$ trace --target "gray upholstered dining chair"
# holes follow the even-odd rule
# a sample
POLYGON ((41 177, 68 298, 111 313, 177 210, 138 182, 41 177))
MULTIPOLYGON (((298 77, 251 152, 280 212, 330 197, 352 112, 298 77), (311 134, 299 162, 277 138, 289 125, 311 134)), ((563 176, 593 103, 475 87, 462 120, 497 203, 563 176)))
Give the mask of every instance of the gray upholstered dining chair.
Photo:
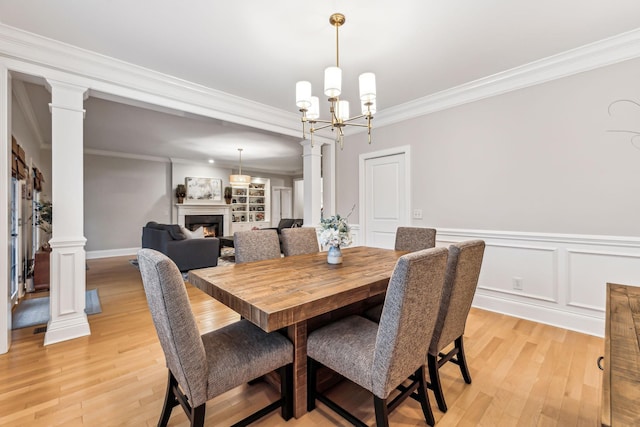
MULTIPOLYGON (((398 227, 396 233, 395 245, 394 250, 414 252, 435 247, 436 229, 431 228, 411 227, 398 227)), ((365 316, 375 321, 379 321, 382 310, 382 304, 378 304, 367 309, 365 313, 365 316)))
POLYGON ((398 227, 396 233, 395 246, 395 250, 399 250, 412 252, 435 247, 436 229, 431 228, 411 227, 398 227))
POLYGON ((305 254, 310 254, 319 252, 319 244, 316 229, 309 227, 303 227, 299 228, 286 228, 281 230, 282 246, 284 256, 289 256, 305 254))
POLYGON ((417 390, 424 416, 429 426, 435 423, 426 391, 424 364, 427 351, 437 317, 446 266, 448 251, 444 248, 435 248, 404 255, 399 258, 390 279, 379 324, 360 316, 352 315, 311 332, 308 337, 307 350, 309 364, 308 389, 308 410, 314 410, 316 398, 355 425, 364 426, 362 422, 325 396, 316 392, 316 372, 319 364, 324 365, 373 393, 377 427, 388 426, 388 413, 407 397, 417 390), (398 397, 387 403, 390 393, 410 377, 413 383, 398 397))
POLYGON ((464 380, 467 384, 471 384, 471 378, 464 353, 463 338, 466 322, 475 293, 481 268, 485 246, 484 240, 471 240, 454 244, 449 247, 449 254, 443 291, 437 320, 427 356, 427 361, 430 378, 430 385, 434 392, 439 409, 443 412, 447 412, 447 407, 442 389, 439 374, 439 368, 449 361, 459 366, 464 380), (441 352, 452 343, 454 344, 452 349, 446 353, 441 352))
POLYGON ((281 257, 280 244, 277 232, 274 230, 252 230, 248 231, 234 232, 235 263, 241 263, 273 259, 281 257))
POLYGON ((283 419, 288 420, 292 415, 293 344, 280 333, 267 333, 246 320, 242 320, 203 335, 199 333, 181 274, 174 262, 163 254, 151 249, 141 249, 138 253, 138 260, 147 300, 168 368, 168 383, 164 405, 158 426, 166 426, 174 406, 181 405, 190 420, 190 426, 203 426, 207 401, 242 384, 278 369, 282 377, 281 398, 239 422, 234 426, 245 426, 280 407, 283 419))

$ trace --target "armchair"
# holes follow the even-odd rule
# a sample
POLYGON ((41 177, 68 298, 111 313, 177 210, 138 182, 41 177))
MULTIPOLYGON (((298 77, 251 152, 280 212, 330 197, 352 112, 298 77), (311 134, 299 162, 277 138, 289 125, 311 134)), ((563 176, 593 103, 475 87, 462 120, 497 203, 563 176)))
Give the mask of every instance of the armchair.
POLYGON ((172 260, 178 267, 180 271, 188 271, 193 269, 217 266, 219 253, 220 244, 219 239, 213 237, 188 239, 180 230, 180 226, 176 224, 168 225, 150 222, 142 229, 142 248, 146 248, 153 249, 164 254, 172 260))

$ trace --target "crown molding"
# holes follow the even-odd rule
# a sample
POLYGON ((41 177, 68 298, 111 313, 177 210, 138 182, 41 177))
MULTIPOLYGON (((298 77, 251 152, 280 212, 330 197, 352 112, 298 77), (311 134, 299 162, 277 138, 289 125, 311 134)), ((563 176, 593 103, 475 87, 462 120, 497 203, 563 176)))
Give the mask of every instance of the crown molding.
POLYGON ((483 99, 587 71, 640 57, 640 28, 592 43, 517 67, 449 89, 380 111, 376 116, 376 126, 381 127, 483 99))
POLYGON ((0 61, 5 62, 10 70, 43 77, 63 80, 75 84, 88 85, 93 95, 109 94, 217 119, 291 136, 300 136, 298 114, 279 109, 138 66, 28 32, 0 23, 0 61))
MULTIPOLYGON (((25 31, 0 23, 0 61, 7 63, 8 69, 49 78, 65 78, 77 84, 88 84, 93 96, 118 96, 139 101, 291 136, 300 136, 298 114, 259 103, 128 63, 25 31)), ((483 99, 601 67, 640 57, 640 28, 589 44, 402 104, 379 111, 374 120, 377 128, 483 99)), ((361 132, 360 128, 349 129, 348 134, 361 132)))

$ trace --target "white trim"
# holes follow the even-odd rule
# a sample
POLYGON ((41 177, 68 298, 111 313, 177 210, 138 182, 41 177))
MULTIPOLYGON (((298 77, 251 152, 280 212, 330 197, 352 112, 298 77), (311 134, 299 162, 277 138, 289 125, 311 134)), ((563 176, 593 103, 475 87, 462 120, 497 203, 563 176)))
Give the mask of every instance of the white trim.
MULTIPOLYGON (((91 96, 121 97, 240 124, 292 136, 300 135, 299 118, 297 112, 282 110, 131 64, 31 33, 0 23, 0 56, 9 69, 32 75, 59 78, 69 81, 79 80, 91 86, 91 96)), ((601 67, 640 57, 640 29, 636 29, 470 82, 396 106, 381 110, 376 115, 376 128, 504 93, 601 67)), ((351 127, 348 133, 358 133, 363 128, 351 127)))
POLYGON ((361 245, 366 245, 366 240, 365 193, 365 164, 366 160, 400 154, 404 154, 405 158, 405 192, 406 190, 405 203, 406 217, 409 222, 411 218, 411 203, 412 199, 411 182, 411 145, 405 145, 397 147, 371 152, 360 154, 359 159, 359 216, 360 236, 359 240, 361 245))
POLYGON ((640 276, 637 261, 640 257, 640 238, 631 236, 580 235, 487 230, 447 229, 437 227, 436 246, 446 246, 452 243, 473 239, 482 239, 486 242, 485 256, 474 303, 476 307, 598 336, 604 336, 605 288, 606 282, 619 282, 623 279, 628 285, 640 286, 640 276), (525 290, 514 290, 510 282, 513 276, 520 276, 519 268, 527 269, 533 277, 525 278, 525 290), (579 263, 573 262, 574 255, 596 255, 597 257, 579 263), (534 254, 539 251, 550 253, 550 257, 540 258, 534 254), (525 267, 509 265, 513 259, 525 267), (593 278, 593 271, 603 272, 598 278, 593 278), (495 248, 500 249, 499 253, 491 251, 495 248))
POLYGON ((377 128, 483 99, 583 72, 640 57, 640 28, 611 37, 542 59, 451 88, 396 106, 381 110, 376 116, 375 121, 377 128))
POLYGON ((563 234, 508 231, 482 230, 437 228, 438 240, 440 236, 447 236, 454 237, 454 241, 460 241, 460 237, 483 238, 546 242, 601 245, 608 246, 618 246, 640 248, 640 237, 622 236, 592 235, 563 234))
POLYGON ((139 247, 130 248, 112 249, 106 250, 88 251, 86 254, 86 259, 95 259, 115 257, 124 256, 136 256, 138 251, 142 248, 139 247))

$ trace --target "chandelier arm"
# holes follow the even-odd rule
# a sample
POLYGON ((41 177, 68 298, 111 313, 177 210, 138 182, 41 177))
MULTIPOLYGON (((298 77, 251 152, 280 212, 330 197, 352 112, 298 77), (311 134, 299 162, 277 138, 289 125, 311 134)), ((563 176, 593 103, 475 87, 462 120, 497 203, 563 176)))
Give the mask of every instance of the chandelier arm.
POLYGON ((320 127, 314 128, 314 132, 316 131, 325 129, 331 127, 333 129, 334 127, 331 122, 324 121, 321 123, 328 123, 325 125, 320 127))

